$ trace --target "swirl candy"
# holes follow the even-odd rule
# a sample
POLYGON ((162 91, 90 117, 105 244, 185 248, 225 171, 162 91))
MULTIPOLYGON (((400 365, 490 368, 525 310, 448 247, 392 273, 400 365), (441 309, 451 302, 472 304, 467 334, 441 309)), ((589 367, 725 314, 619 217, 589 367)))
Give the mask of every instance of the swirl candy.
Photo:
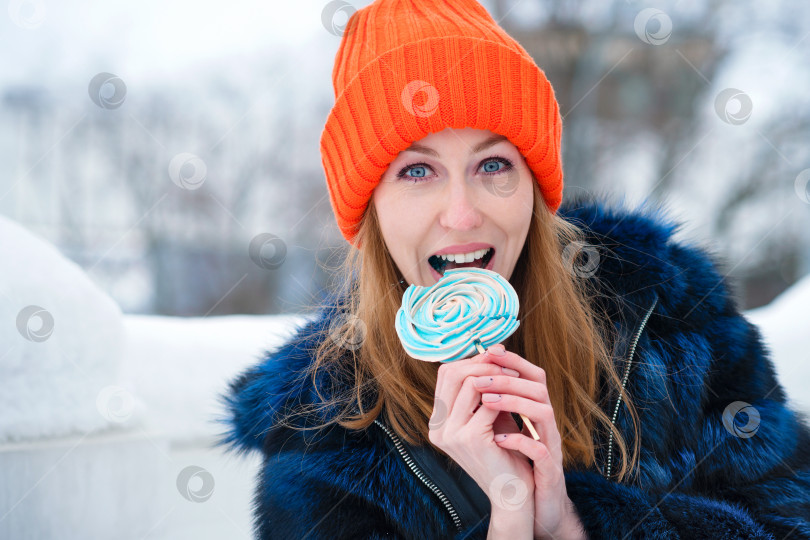
POLYGON ((412 358, 433 362, 448 362, 466 358, 508 338, 520 326, 517 318, 519 303, 517 294, 508 281, 496 272, 477 268, 459 268, 446 271, 438 282, 429 287, 412 285, 404 293, 401 306, 397 313, 395 324, 398 335, 406 351, 412 358))
MULTIPOLYGON (((410 285, 404 294, 395 322, 396 331, 405 349, 412 358, 433 362, 448 362, 466 358, 508 338, 520 326, 517 318, 519 303, 517 294, 508 281, 496 272, 484 269, 466 267, 447 270, 437 283, 429 287, 410 285)), ((521 418, 535 440, 540 440, 539 434, 528 417, 520 413, 521 418)))

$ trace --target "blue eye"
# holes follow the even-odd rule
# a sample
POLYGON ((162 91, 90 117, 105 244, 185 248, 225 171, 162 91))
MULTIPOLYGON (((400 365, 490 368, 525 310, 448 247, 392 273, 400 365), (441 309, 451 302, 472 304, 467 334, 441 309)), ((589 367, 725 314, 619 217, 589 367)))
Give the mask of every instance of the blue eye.
POLYGON ((501 169, 498 165, 503 165, 506 169, 507 165, 501 161, 491 160, 484 163, 483 166, 484 171, 488 173, 495 173, 500 171, 501 169))
POLYGON ((491 175, 497 175, 513 169, 513 162, 506 158, 499 156, 493 156, 488 158, 483 162, 482 167, 484 170, 484 174, 491 175), (504 165, 501 167, 497 167, 498 164, 504 165))
MULTIPOLYGON (((432 169, 428 164, 421 162, 409 164, 405 166, 396 174, 397 178, 404 178, 414 183, 423 181, 428 175, 427 171, 432 169)), ((513 164, 509 159, 498 156, 493 156, 484 160, 479 167, 485 175, 495 175, 503 173, 513 168, 513 164)))
POLYGON ((424 163, 414 163, 405 166, 396 174, 397 178, 404 178, 412 180, 414 182, 422 181, 427 175, 427 171, 430 167, 424 163), (416 174, 406 174, 413 171, 416 174))

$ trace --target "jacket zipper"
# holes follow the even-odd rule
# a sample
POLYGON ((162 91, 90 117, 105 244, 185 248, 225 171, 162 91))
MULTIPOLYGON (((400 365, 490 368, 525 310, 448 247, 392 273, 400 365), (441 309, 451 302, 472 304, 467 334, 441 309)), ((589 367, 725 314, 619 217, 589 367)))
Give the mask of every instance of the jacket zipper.
MULTIPOLYGON (((615 426, 618 413, 624 392, 629 376, 636 347, 645 326, 658 301, 657 294, 652 305, 647 311, 643 319, 639 328, 633 338, 627 359, 628 361, 622 381, 621 390, 614 409, 611 421, 612 425, 615 426)), ((609 480, 612 470, 612 451, 614 436, 613 430, 610 433, 608 449, 607 468, 605 478, 609 480)))
POLYGON ((397 435, 382 423, 375 419, 374 423, 378 425, 388 436, 392 441, 405 462, 411 470, 436 496, 443 504, 450 515, 458 531, 462 533, 462 524, 457 512, 447 497, 427 476, 415 463, 397 435))

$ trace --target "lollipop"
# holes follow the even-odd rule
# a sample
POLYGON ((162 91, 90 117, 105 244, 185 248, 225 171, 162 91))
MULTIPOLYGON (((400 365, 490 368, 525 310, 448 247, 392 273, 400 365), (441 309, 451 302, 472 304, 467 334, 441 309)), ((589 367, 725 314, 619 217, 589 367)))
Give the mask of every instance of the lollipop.
MULTIPOLYGON (((501 342, 513 334, 520 324, 517 318, 519 302, 516 292, 505 278, 496 272, 477 268, 459 268, 446 271, 437 283, 429 287, 410 285, 403 296, 401 306, 397 313, 395 323, 396 331, 406 351, 412 358, 432 362, 449 362, 467 358, 477 353, 484 353, 487 347, 501 342)), ((522 418, 535 440, 540 439, 531 422, 521 413, 522 418)))

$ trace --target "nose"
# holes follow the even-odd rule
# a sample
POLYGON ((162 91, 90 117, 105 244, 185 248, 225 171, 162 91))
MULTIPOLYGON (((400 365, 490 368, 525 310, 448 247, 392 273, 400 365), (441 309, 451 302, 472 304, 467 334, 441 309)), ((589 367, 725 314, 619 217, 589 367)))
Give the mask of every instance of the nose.
POLYGON ((482 215, 478 205, 478 197, 473 186, 467 180, 462 173, 450 179, 445 190, 439 195, 441 199, 439 203, 442 209, 440 216, 440 225, 446 229, 465 230, 471 230, 481 226, 482 222, 482 215))

